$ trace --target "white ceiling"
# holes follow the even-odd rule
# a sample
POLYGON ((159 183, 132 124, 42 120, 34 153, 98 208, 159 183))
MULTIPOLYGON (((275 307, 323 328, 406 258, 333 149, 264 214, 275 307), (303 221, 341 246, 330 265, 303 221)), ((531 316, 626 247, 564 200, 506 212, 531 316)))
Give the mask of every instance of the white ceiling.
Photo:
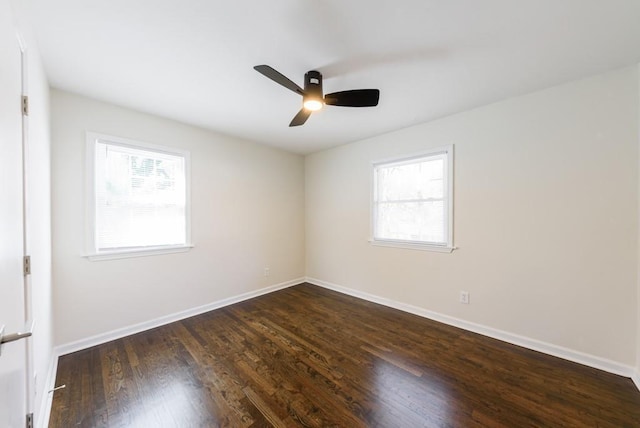
POLYGON ((640 62, 640 0, 398 0, 394 1, 348 0, 30 0, 30 14, 51 86, 303 154, 369 137, 572 80, 640 62), (257 64, 268 64, 302 86, 304 73, 313 68, 323 73, 325 93, 358 88, 380 88, 380 106, 372 108, 327 107, 311 117, 303 127, 288 128, 289 122, 301 107, 301 98, 253 70, 257 64))

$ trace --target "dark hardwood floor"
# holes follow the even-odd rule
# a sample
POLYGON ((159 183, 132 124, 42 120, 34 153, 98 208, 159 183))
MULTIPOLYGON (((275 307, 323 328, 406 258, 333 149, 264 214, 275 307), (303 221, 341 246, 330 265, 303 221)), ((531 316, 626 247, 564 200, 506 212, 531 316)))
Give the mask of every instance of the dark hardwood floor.
POLYGON ((631 380, 525 349, 311 285, 303 284, 75 353, 60 357, 56 385, 66 384, 66 388, 55 392, 49 427, 297 427, 605 427, 640 427, 640 394, 631 380))

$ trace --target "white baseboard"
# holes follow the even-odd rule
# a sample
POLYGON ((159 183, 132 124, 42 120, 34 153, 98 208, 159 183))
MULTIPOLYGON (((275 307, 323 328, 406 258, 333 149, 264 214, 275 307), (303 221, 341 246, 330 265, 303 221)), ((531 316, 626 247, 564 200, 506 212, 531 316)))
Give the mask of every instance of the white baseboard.
POLYGON ((534 339, 474 323, 421 308, 382 297, 334 284, 314 278, 307 277, 306 282, 348 295, 403 311, 466 330, 506 342, 591 367, 626 377, 631 377, 640 390, 640 379, 634 368, 617 362, 534 339))
POLYGON ((155 319, 130 326, 96 335, 56 347, 53 352, 60 356, 64 355, 114 340, 167 324, 197 315, 216 309, 263 295, 299 284, 304 282, 305 278, 297 278, 292 280, 277 284, 268 287, 234 296, 194 308, 160 317, 155 319))
POLYGON ((39 412, 37 414, 37 419, 35 422, 35 426, 41 428, 48 428, 54 392, 48 393, 55 388, 55 383, 57 371, 58 355, 54 349, 52 352, 44 387, 43 394, 40 398, 39 412))
POLYGON ((638 389, 640 392, 640 368, 638 368, 635 372, 631 377, 631 378, 638 389))

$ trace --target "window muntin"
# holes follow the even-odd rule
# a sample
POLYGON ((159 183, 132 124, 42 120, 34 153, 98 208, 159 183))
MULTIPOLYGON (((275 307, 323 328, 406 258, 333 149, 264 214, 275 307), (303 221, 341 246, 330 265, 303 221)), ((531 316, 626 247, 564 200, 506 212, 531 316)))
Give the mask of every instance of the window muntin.
POLYGON ((88 134, 91 183, 90 211, 92 215, 92 223, 90 253, 97 254, 138 251, 189 246, 188 177, 189 153, 113 137, 88 134))
POLYGON ((452 173, 452 146, 414 157, 374 163, 373 218, 373 242, 392 242, 423 246, 452 247, 451 213, 452 173))

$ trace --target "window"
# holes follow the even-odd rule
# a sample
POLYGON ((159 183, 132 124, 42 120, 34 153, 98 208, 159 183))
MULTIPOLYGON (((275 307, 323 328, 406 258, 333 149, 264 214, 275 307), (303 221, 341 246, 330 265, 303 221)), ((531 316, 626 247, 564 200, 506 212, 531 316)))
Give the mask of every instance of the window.
POLYGON ((453 145, 416 156, 374 163, 373 167, 372 244, 406 247, 449 252, 453 249, 452 216, 452 195, 453 145))
POLYGON ((189 197, 188 180, 189 152, 141 143, 114 137, 87 133, 87 149, 89 169, 88 204, 89 221, 88 246, 90 258, 117 258, 187 250, 189 246, 189 197))

